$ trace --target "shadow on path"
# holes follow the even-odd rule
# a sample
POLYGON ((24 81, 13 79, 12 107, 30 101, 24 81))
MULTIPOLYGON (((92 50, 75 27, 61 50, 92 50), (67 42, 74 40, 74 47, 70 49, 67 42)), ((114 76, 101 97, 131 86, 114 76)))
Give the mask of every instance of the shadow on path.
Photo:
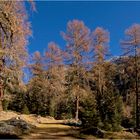
POLYGON ((39 124, 37 128, 36 127, 30 135, 23 136, 23 139, 62 139, 60 140, 66 139, 70 140, 77 139, 79 134, 79 129, 77 128, 68 126, 61 123, 47 123, 43 124, 39 124))

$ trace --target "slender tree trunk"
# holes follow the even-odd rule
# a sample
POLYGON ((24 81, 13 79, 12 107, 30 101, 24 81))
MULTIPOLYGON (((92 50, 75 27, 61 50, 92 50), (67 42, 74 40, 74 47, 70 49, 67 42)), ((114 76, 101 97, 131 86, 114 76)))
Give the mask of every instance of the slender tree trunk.
POLYGON ((135 86, 136 100, 136 128, 139 128, 139 116, 140 118, 139 109, 139 97, 138 84, 138 77, 137 64, 137 46, 135 46, 135 77, 136 75, 135 80, 136 88, 135 86))
POLYGON ((0 100, 0 112, 3 111, 2 100, 0 100))
POLYGON ((75 120, 78 121, 79 119, 79 96, 76 96, 76 107, 75 120))
POLYGON ((101 72, 100 67, 99 65, 99 69, 98 73, 99 71, 99 76, 98 83, 100 94, 101 92, 101 72))
MULTIPOLYGON (((0 111, 3 111, 2 103, 3 93, 2 80, 0 76, 0 111)), ((1 74, 3 66, 2 55, 0 53, 0 74, 1 74)), ((2 39, 1 30, 0 33, 0 49, 2 49, 2 39)))
POLYGON ((0 83, 0 112, 3 111, 2 101, 3 95, 2 85, 0 83))

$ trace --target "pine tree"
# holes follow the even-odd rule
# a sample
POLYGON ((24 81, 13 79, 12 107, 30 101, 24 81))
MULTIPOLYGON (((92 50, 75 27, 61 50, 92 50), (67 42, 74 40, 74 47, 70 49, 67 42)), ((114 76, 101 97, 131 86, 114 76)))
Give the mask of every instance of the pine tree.
POLYGON ((30 69, 32 73, 32 77, 29 82, 28 86, 27 90, 28 88, 27 95, 28 99, 27 100, 27 106, 29 107, 29 111, 32 113, 46 115, 48 112, 48 102, 47 95, 49 91, 47 90, 48 88, 47 79, 46 81, 45 74, 43 61, 43 57, 42 57, 39 52, 35 52, 32 59, 33 60, 32 64, 29 65, 30 69))

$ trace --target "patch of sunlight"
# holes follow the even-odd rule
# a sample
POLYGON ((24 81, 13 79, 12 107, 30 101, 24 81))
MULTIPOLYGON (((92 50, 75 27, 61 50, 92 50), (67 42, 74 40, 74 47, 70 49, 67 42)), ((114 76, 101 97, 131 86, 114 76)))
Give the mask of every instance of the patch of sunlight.
POLYGON ((60 124, 38 124, 37 127, 40 128, 59 128, 70 129, 71 127, 66 125, 60 124))

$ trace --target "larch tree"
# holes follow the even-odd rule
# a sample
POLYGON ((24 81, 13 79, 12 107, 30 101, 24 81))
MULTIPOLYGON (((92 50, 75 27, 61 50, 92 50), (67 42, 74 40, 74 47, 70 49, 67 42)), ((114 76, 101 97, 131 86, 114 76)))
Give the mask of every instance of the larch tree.
POLYGON ((115 99, 119 98, 115 95, 117 93, 114 93, 115 90, 113 82, 113 75, 110 74, 112 73, 108 73, 108 70, 113 72, 114 67, 110 62, 106 62, 106 59, 109 54, 109 32, 106 30, 100 27, 98 27, 92 32, 91 39, 92 40, 91 47, 91 55, 92 59, 91 59, 93 63, 92 64, 92 69, 91 73, 93 77, 93 82, 95 85, 93 93, 95 93, 97 105, 96 110, 97 108, 97 113, 99 117, 99 124, 103 124, 98 126, 104 129, 113 129, 115 124, 116 125, 119 126, 120 124, 120 122, 115 122, 114 120, 116 119, 118 111, 118 106, 115 102, 115 99))
POLYGON ((140 105, 139 100, 140 102, 139 98, 140 100, 139 90, 138 85, 139 87, 139 75, 138 70, 139 72, 138 68, 139 70, 139 64, 138 60, 140 47, 140 24, 133 24, 132 26, 127 29, 126 28, 125 35, 125 39, 122 41, 121 42, 124 52, 125 55, 129 55, 134 57, 134 61, 135 77, 135 87, 136 103, 136 128, 140 128, 140 105))
POLYGON ((30 70, 31 69, 33 77, 42 78, 44 77, 43 72, 44 72, 43 67, 43 59, 40 53, 41 52, 36 51, 33 55, 34 56, 30 59, 32 59, 32 63, 30 64, 29 65, 30 70))
MULTIPOLYGON (((6 86, 5 84, 9 75, 10 75, 11 79, 12 80, 16 78, 19 82, 22 78, 22 74, 23 75, 22 71, 22 67, 26 65, 25 64, 27 56, 27 52, 26 47, 28 42, 27 39, 28 37, 31 33, 30 28, 30 24, 28 21, 27 13, 24 4, 24 2, 14 1, 0 1, 0 76, 1 74, 0 82, 0 99, 1 101, 3 97, 4 87, 6 86)), ((2 110, 2 106, 0 104, 1 108, 0 110, 2 110)))
POLYGON ((62 35, 64 39, 66 42, 66 65, 69 64, 69 65, 67 68, 69 72, 68 79, 69 86, 69 90, 72 90, 68 92, 72 92, 72 95, 74 95, 74 99, 76 103, 75 116, 76 121, 78 121, 79 117, 79 103, 80 97, 83 92, 85 92, 84 89, 85 89, 82 83, 82 78, 85 73, 85 67, 84 69, 85 59, 85 55, 88 51, 90 42, 89 35, 90 31, 89 30, 82 21, 76 20, 72 20, 74 21, 69 21, 67 25, 67 29, 65 33, 63 31, 62 35))
POLYGON ((92 64, 91 76, 93 77, 92 81, 93 85, 93 92, 95 95, 96 100, 97 104, 96 108, 97 112, 98 120, 97 126, 103 129, 108 130, 115 130, 115 131, 120 129, 121 119, 121 103, 122 101, 115 86, 114 80, 115 78, 116 66, 109 61, 107 61, 107 57, 109 56, 109 32, 106 30, 100 27, 98 27, 92 32, 91 36, 92 44, 91 42, 90 50, 91 54, 90 55, 92 61, 91 65, 92 64), (118 100, 118 103, 116 103, 116 100, 118 100))
POLYGON ((59 103, 60 103, 62 99, 61 99, 65 89, 64 87, 65 81, 65 71, 63 63, 63 52, 55 42, 50 42, 48 45, 47 51, 45 53, 44 59, 44 63, 46 71, 46 77, 48 81, 48 84, 49 96, 48 96, 50 100, 50 110, 49 112, 51 116, 55 116, 56 118, 56 112, 58 108, 57 108, 59 103))
POLYGON ((91 50, 92 54, 91 55, 93 61, 92 65, 93 64, 92 68, 93 68, 95 72, 93 77, 94 77, 97 83, 96 85, 98 88, 98 92, 99 90, 100 94, 103 94, 103 91, 105 87, 103 86, 105 86, 105 82, 104 67, 103 68, 104 61, 107 55, 108 53, 109 55, 109 49, 108 51, 109 44, 108 46, 109 40, 109 32, 100 27, 97 27, 93 32, 91 38, 92 41, 91 46, 91 50))

